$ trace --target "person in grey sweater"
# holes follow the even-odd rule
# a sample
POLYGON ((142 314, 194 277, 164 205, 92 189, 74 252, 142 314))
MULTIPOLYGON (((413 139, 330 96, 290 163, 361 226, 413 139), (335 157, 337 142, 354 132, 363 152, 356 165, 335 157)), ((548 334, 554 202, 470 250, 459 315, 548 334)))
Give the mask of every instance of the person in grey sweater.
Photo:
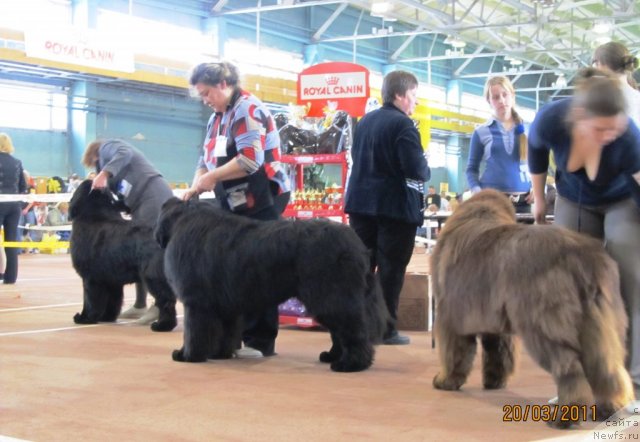
MULTIPOLYGON (((82 162, 88 167, 94 167, 98 173, 93 180, 93 189, 99 189, 108 188, 123 195, 126 206, 130 209, 132 221, 138 225, 154 227, 162 206, 173 194, 169 185, 160 173, 144 156, 140 151, 130 144, 118 139, 95 140, 87 146, 82 162)), ((136 284, 136 300, 133 306, 121 314, 119 318, 139 318, 138 323, 149 323, 158 318, 158 308, 154 306, 147 311, 146 296, 146 290, 142 284, 136 284)))

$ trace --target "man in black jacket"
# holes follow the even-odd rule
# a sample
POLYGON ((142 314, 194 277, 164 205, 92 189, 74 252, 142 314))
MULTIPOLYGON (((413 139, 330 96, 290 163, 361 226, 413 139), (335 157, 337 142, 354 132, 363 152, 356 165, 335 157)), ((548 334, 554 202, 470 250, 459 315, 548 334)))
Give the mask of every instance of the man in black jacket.
POLYGON ((414 112, 417 101, 417 79, 413 74, 402 71, 393 71, 385 77, 382 88, 383 107, 368 114, 360 121, 356 129, 352 150, 353 164, 346 194, 346 211, 350 217, 350 224, 372 253, 372 269, 377 270, 389 312, 394 321, 388 327, 384 342, 389 345, 409 344, 409 338, 398 334, 395 326, 399 297, 403 285, 405 272, 413 251, 416 228, 423 224, 424 196, 424 183, 430 179, 430 172, 417 129, 409 116, 414 112))

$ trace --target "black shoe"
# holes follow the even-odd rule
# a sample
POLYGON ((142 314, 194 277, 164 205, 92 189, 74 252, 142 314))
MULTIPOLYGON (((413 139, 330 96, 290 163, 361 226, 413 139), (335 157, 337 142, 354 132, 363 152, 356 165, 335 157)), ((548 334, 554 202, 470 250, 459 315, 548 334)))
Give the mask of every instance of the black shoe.
POLYGON ((400 335, 397 331, 393 331, 386 336, 383 340, 383 345, 406 345, 410 344, 410 339, 408 336, 400 335))

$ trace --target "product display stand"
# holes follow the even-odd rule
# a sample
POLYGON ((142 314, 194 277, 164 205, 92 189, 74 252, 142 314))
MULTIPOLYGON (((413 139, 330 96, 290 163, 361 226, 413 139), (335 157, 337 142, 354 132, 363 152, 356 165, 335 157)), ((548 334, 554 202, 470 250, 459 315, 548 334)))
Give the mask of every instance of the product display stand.
MULTIPOLYGON (((336 154, 294 155, 283 155, 281 159, 282 163, 291 164, 295 169, 295 191, 292 200, 283 213, 283 217, 301 219, 326 218, 340 218, 343 223, 347 223, 343 199, 347 175, 347 151, 336 154), (329 187, 323 191, 305 193, 304 178, 304 167, 319 164, 335 164, 341 166, 342 177, 340 187, 329 187), (310 198, 300 198, 303 194, 310 198)), ((320 325, 310 317, 306 316, 306 309, 297 299, 292 299, 281 306, 279 321, 281 325, 293 325, 304 328, 318 327, 320 325)))

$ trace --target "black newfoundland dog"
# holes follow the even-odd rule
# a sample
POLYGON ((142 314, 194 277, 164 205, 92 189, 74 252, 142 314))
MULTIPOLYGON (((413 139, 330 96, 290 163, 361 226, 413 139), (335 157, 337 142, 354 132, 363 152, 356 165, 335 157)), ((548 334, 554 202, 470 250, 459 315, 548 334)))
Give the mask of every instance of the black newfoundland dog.
POLYGON ((172 288, 185 307, 184 348, 172 352, 175 361, 195 362, 230 358, 238 342, 242 315, 281 303, 291 297, 298 297, 317 320, 329 329, 333 344, 331 350, 320 354, 320 361, 330 364, 333 371, 350 372, 365 370, 371 366, 374 356, 373 344, 379 342, 387 325, 388 315, 374 276, 371 272, 368 251, 350 227, 328 221, 257 221, 227 213, 206 202, 171 200, 165 203, 156 228, 156 237, 165 250, 165 271, 172 288))
POLYGON ((90 324, 98 322, 115 322, 120 312, 123 301, 123 285, 143 281, 154 298, 160 312, 159 319, 150 325, 153 331, 171 331, 177 324, 175 305, 176 299, 164 275, 163 252, 155 240, 151 228, 138 226, 124 219, 121 214, 126 211, 126 206, 107 191, 91 190, 92 182, 86 179, 76 190, 70 202, 69 216, 72 221, 71 250, 72 263, 76 271, 83 280, 84 296, 83 311, 74 315, 74 322, 80 324, 90 324))

